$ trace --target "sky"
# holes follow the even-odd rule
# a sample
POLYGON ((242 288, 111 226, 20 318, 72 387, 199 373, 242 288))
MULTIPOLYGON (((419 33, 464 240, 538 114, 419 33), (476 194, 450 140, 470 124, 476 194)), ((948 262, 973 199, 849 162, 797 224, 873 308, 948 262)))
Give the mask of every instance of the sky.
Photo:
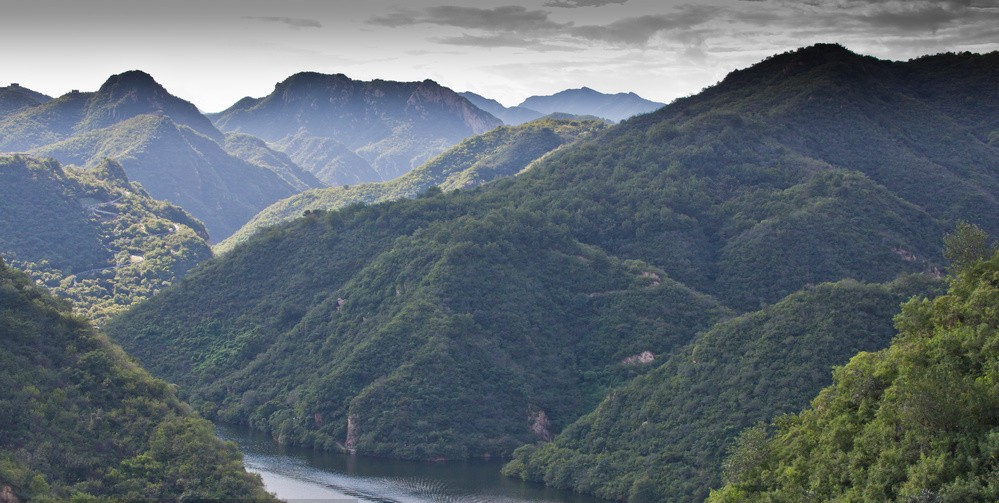
POLYGON ((146 71, 173 94, 194 103, 204 112, 221 111, 245 96, 260 97, 269 94, 276 83, 299 71, 341 73, 358 80, 436 81, 457 91, 472 91, 512 107, 527 98, 585 86, 606 93, 633 92, 664 104, 717 83, 730 71, 752 65, 766 57, 816 43, 838 43, 855 52, 898 61, 946 51, 989 52, 999 50, 999 0, 485 0, 473 3, 445 0, 0 0, 0 47, 4 47, 0 73, 0 86, 15 83, 56 97, 71 90, 94 91, 111 75, 134 69, 146 71))

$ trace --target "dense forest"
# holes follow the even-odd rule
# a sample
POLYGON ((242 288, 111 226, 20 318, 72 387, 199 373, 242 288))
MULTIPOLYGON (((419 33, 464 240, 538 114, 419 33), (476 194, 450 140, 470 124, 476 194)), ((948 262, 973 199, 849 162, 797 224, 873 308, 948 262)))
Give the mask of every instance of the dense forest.
POLYGON ((721 482, 723 453, 737 433, 759 421, 802 409, 818 390, 831 382, 827 369, 842 364, 859 351, 872 351, 886 347, 893 334, 891 319, 904 299, 937 291, 940 281, 918 275, 906 276, 888 285, 869 285, 850 280, 820 285, 791 295, 772 306, 719 323, 676 352, 663 365, 611 392, 595 410, 569 426, 550 443, 518 449, 503 472, 508 475, 617 500, 628 500, 635 503, 659 501, 700 502, 721 482))
MULTIPOLYGON (((997 339, 999 294, 999 253, 988 259, 975 261, 974 254, 960 253, 956 275, 951 280, 947 294, 930 300, 916 298, 907 303, 895 320, 898 334, 886 350, 860 353, 833 372, 833 384, 819 393, 807 410, 755 426, 741 434, 725 465, 725 487, 711 493, 710 502, 882 501, 887 502, 994 501, 999 497, 999 489, 995 476, 999 454, 997 423, 999 396, 996 391, 997 339)), ((984 246, 963 249, 986 251, 984 246)))
POLYGON ((26 276, 0 263, 0 408, 6 412, 0 416, 0 485, 6 501, 80 501, 188 501, 203 500, 272 501, 257 476, 245 473, 236 447, 215 438, 213 425, 195 415, 188 406, 177 398, 172 386, 149 375, 83 318, 70 314, 66 305, 32 284, 26 276))
MULTIPOLYGON (((860 56, 834 45, 820 45, 776 56, 730 76, 718 85, 547 156, 519 176, 460 191, 429 190, 417 199, 319 212, 266 229, 108 325, 109 332, 153 372, 173 381, 206 416, 249 424, 287 442, 363 453, 423 459, 510 455, 516 446, 566 435, 539 452, 537 466, 521 450, 522 476, 626 498, 637 482, 663 495, 669 480, 701 480, 706 485, 684 489, 699 496, 718 476, 724 441, 752 422, 799 407, 828 381, 828 366, 844 363, 851 351, 876 349, 891 337, 885 322, 903 295, 926 291, 918 276, 892 283, 900 274, 940 275, 944 262, 940 237, 960 218, 996 231, 999 148, 993 141, 998 100, 996 55, 943 55, 896 63, 860 56), (604 398, 621 396, 621 411, 635 410, 679 370, 701 333, 737 344, 734 329, 756 324, 760 343, 779 344, 765 334, 792 334, 840 349, 814 354, 803 344, 800 357, 821 368, 785 368, 783 387, 773 394, 739 380, 688 398, 680 409, 650 417, 648 446, 692 441, 689 456, 670 456, 668 448, 654 462, 673 471, 653 473, 629 460, 628 445, 615 456, 590 456, 585 426, 615 409, 604 398), (720 424, 718 445, 700 445, 671 424, 695 424, 700 403, 728 413, 720 424), (806 306, 811 298, 857 310, 849 294, 870 300, 870 316, 856 319, 806 306), (614 481, 578 485, 578 467, 619 474, 614 481), (850 328, 855 339, 841 347, 827 337, 836 322, 850 328), (812 326, 781 321, 782 311, 817 313, 812 326), (541 460, 545 452, 558 447, 580 451, 541 460), (637 376, 644 386, 617 388, 637 376)), ((773 364, 761 354, 747 364, 773 364)))
POLYGON ((0 255, 54 293, 71 301, 76 311, 99 323, 167 287, 194 267, 212 256, 205 226, 179 207, 153 199, 137 184, 130 182, 120 164, 109 159, 89 170, 65 168, 52 160, 43 161, 29 156, 0 156, 0 255))
POLYGON ((215 247, 216 253, 223 253, 264 227, 297 218, 305 212, 336 210, 355 203, 374 203, 415 196, 433 187, 446 191, 473 187, 503 177, 513 176, 530 167, 532 163, 555 150, 589 137, 607 127, 602 121, 552 116, 514 127, 499 127, 483 134, 470 137, 406 174, 392 181, 335 187, 308 191, 282 200, 264 209, 232 236, 215 247))

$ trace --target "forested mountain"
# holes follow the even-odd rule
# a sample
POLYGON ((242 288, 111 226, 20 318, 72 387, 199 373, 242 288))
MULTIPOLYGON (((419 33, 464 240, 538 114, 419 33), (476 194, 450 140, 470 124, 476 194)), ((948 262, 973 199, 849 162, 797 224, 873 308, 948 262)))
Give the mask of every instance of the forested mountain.
POLYGON ((409 197, 414 197, 432 187, 447 191, 475 186, 498 178, 516 175, 541 157, 563 146, 590 137, 607 126, 599 120, 545 118, 516 127, 499 127, 481 135, 471 137, 399 178, 390 181, 308 191, 277 202, 261 212, 232 236, 215 247, 217 253, 223 253, 264 227, 299 217, 304 211, 333 210, 355 203, 374 203, 409 197))
POLYGON ((0 87, 0 118, 13 112, 29 107, 41 104, 51 100, 52 98, 48 96, 23 87, 16 83, 6 87, 0 87))
POLYGON ((154 200, 139 187, 130 183, 121 166, 110 159, 87 171, 62 167, 53 160, 42 161, 26 156, 0 156, 0 255, 57 294, 70 300, 78 312, 98 321, 127 308, 169 285, 196 265, 212 257, 205 227, 182 209, 167 203, 154 200))
POLYGON ((205 223, 214 239, 220 240, 233 232, 260 210, 275 201, 298 191, 269 169, 229 155, 223 148, 224 137, 192 104, 171 95, 146 73, 131 71, 110 78, 96 93, 74 92, 44 103, 23 108, 0 119, 0 151, 24 152, 53 157, 63 163, 92 168, 111 157, 123 166, 130 179, 140 183, 154 197, 178 204, 205 223))
POLYGON ((882 501, 886 502, 991 501, 999 500, 999 489, 995 476, 999 454, 997 420, 999 397, 995 387, 999 321, 996 315, 999 258, 999 254, 986 261, 967 264, 951 282, 948 294, 930 301, 915 299, 906 304, 895 322, 899 333, 889 348, 876 352, 862 352, 833 373, 834 384, 820 392, 810 408, 799 414, 780 418, 771 427, 759 426, 743 433, 727 464, 726 487, 712 493, 709 502, 882 501))
POLYGON ((459 94, 480 109, 485 111, 502 121, 507 125, 515 126, 535 120, 546 115, 537 111, 517 106, 511 107, 506 107, 496 101, 471 92, 463 92, 459 94))
POLYGON ((859 351, 875 351, 888 345, 893 333, 891 320, 902 302, 917 294, 931 293, 941 282, 913 275, 888 285, 868 285, 849 280, 820 286, 793 294, 773 306, 720 323, 696 338, 659 367, 612 392, 594 411, 572 424, 550 443, 520 448, 503 471, 509 475, 613 499, 634 502, 703 502, 709 489, 720 485, 724 450, 742 428, 802 409, 816 392, 830 383, 829 368, 842 364, 859 351))
MULTIPOLYGON (((248 423, 287 441, 331 448, 338 442, 359 452, 421 458, 505 455, 519 441, 548 438, 597 405, 615 385, 657 367, 643 352, 662 362, 722 318, 763 308, 811 285, 850 278, 867 283, 887 283, 903 273, 937 272, 942 260, 940 237, 960 218, 997 231, 999 146, 992 142, 999 115, 999 55, 949 54, 896 63, 859 56, 839 46, 820 45, 776 56, 731 76, 704 92, 627 121, 538 161, 527 173, 456 193, 429 192, 424 198, 317 213, 265 230, 108 326, 113 336, 158 374, 173 381, 208 415, 248 423)), ((822 385, 805 373, 801 389, 822 385)))
POLYGON ((605 94, 586 87, 566 90, 548 96, 531 96, 514 109, 526 109, 536 111, 544 114, 565 113, 583 116, 594 116, 618 122, 639 114, 651 112, 661 108, 664 104, 644 99, 634 93, 605 94))
POLYGON ((275 501, 265 493, 259 478, 244 472, 236 446, 218 441, 211 424, 193 414, 189 406, 180 401, 167 383, 155 379, 133 363, 121 350, 80 318, 70 314, 64 305, 30 283, 27 277, 10 269, 0 260, 0 406, 5 412, 0 418, 0 487, 5 501, 165 501, 202 500, 275 501))
POLYGON ((332 75, 304 72, 292 76, 277 85, 270 95, 258 99, 244 98, 225 111, 213 116, 216 125, 224 131, 247 133, 268 141, 282 150, 294 161, 327 183, 339 185, 389 180, 402 175, 467 137, 487 131, 502 124, 498 119, 480 110, 456 93, 429 80, 406 83, 376 80, 369 82, 355 81, 341 74, 332 75))

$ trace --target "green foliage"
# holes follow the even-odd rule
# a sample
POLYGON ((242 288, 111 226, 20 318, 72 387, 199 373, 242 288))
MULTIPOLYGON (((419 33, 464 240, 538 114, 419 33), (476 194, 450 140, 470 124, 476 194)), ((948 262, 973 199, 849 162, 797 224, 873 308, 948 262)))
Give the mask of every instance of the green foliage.
POLYGON ((266 228, 176 286, 120 317, 110 328, 115 337, 155 372, 176 382, 201 411, 266 430, 282 440, 329 449, 340 443, 359 452, 421 458, 507 454, 513 445, 561 433, 555 442, 518 451, 507 473, 620 499, 669 495, 695 500, 722 479, 722 453, 742 428, 801 408, 830 378, 825 370, 857 352, 884 348, 893 332, 886 322, 903 296, 926 286, 919 275, 882 287, 903 273, 939 272, 943 258, 939 237, 958 218, 994 230, 999 209, 999 150, 981 140, 995 127, 998 67, 989 56, 959 56, 895 64, 857 56, 837 46, 819 46, 779 56, 732 75, 713 89, 603 131, 536 161, 527 172, 463 191, 426 191, 423 198, 328 211, 294 208, 303 218, 266 228), (974 107, 954 98, 957 83, 979 91, 974 107), (665 365, 625 364, 646 351, 665 365), (733 312, 744 315, 710 327, 733 312))
POLYGON ((168 286, 211 255, 204 226, 180 208, 152 199, 129 182, 120 164, 108 160, 89 171, 63 168, 53 160, 43 161, 24 156, 0 157, 0 249, 3 256, 56 294, 71 301, 77 312, 100 322, 168 286))
POLYGON ((32 501, 67 501, 178 500, 190 498, 270 501, 258 477, 245 473, 237 449, 215 438, 212 424, 193 415, 188 406, 178 400, 170 386, 149 376, 104 336, 67 311, 60 302, 31 284, 26 276, 0 263, 0 406, 6 412, 0 419, 0 486, 9 486, 18 499, 32 501))
MULTIPOLYGON (((830 381, 826 369, 844 362, 858 350, 883 348, 892 336, 890 320, 902 299, 933 284, 916 277, 890 286, 866 285, 851 281, 821 285, 793 295, 768 308, 719 323, 676 352, 662 366, 611 392, 596 410, 567 427, 553 442, 515 453, 515 459, 504 470, 509 475, 618 500, 630 500, 640 480, 643 493, 669 494, 669 501, 702 501, 709 487, 717 485, 724 471, 733 475, 752 469, 760 454, 747 448, 723 467, 721 454, 742 428, 804 407, 811 396, 830 381)), ((740 437, 739 445, 755 445, 751 430, 740 437)))
POLYGON ((975 225, 960 221, 952 232, 944 236, 944 256, 951 261, 953 269, 960 271, 986 258, 994 251, 988 244, 988 236, 982 229, 975 225))
POLYGON ((500 127, 486 133, 466 139, 406 174, 391 181, 328 188, 308 191, 280 201, 263 210, 237 232, 215 247, 217 253, 224 253, 265 227, 297 218, 305 211, 327 211, 340 209, 355 203, 373 203, 413 197, 434 186, 446 191, 470 188, 499 178, 512 176, 523 171, 544 156, 561 147, 590 137, 607 127, 604 123, 594 120, 544 118, 516 127, 500 127))
POLYGON ((116 320, 108 328, 136 357, 181 385, 195 406, 225 420, 247 422, 284 441, 330 448, 339 443, 363 453, 422 459, 507 455, 518 445, 558 429, 593 406, 603 390, 641 371, 619 361, 642 352, 666 353, 729 312, 709 298, 683 287, 642 262, 623 262, 573 240, 565 230, 527 212, 497 209, 478 217, 464 215, 449 195, 438 194, 407 201, 308 216, 287 227, 260 233, 248 243, 193 273, 179 288, 166 291, 116 320), (166 305, 173 314, 160 318, 166 305))
POLYGON ((793 502, 805 500, 822 501, 906 502, 925 501, 995 501, 999 496, 996 480, 999 396, 996 392, 999 318, 995 308, 999 299, 999 254, 988 260, 968 264, 951 281, 948 293, 931 301, 915 299, 907 303, 895 320, 899 333, 889 348, 873 353, 859 353, 846 365, 833 371, 833 385, 821 391, 809 410, 776 420, 773 433, 764 447, 767 453, 757 469, 742 473, 722 489, 712 492, 710 502, 741 501, 793 502))

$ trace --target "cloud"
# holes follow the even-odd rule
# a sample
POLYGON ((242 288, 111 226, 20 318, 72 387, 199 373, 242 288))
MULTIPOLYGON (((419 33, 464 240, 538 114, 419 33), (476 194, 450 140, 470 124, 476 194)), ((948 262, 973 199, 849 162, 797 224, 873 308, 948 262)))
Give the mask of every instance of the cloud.
POLYGON ((574 27, 570 31, 574 36, 593 41, 600 41, 628 45, 647 45, 653 37, 666 32, 668 37, 676 38, 679 33, 688 32, 695 27, 706 23, 718 17, 718 9, 714 7, 702 6, 687 6, 669 14, 646 15, 622 19, 605 25, 595 25, 574 27))
POLYGON ((480 36, 465 33, 459 36, 445 37, 439 37, 431 40, 439 43, 458 46, 464 46, 488 48, 504 47, 525 48, 540 52, 557 51, 581 51, 585 48, 556 44, 552 44, 533 38, 528 39, 515 34, 507 33, 502 33, 480 36))
POLYGON ((267 22, 284 24, 293 28, 321 28, 322 26, 319 21, 312 19, 281 17, 251 16, 243 16, 243 19, 249 19, 267 22))
POLYGON ((624 4, 629 0, 549 0, 543 5, 547 7, 568 8, 591 7, 598 7, 613 4, 624 4))
POLYGON ((371 18, 369 24, 393 27, 422 24, 457 27, 467 29, 479 29, 494 32, 506 31, 513 32, 560 29, 569 25, 554 22, 549 19, 549 12, 541 10, 530 10, 521 6, 502 6, 491 9, 459 6, 439 6, 428 8, 421 12, 401 11, 371 18))

